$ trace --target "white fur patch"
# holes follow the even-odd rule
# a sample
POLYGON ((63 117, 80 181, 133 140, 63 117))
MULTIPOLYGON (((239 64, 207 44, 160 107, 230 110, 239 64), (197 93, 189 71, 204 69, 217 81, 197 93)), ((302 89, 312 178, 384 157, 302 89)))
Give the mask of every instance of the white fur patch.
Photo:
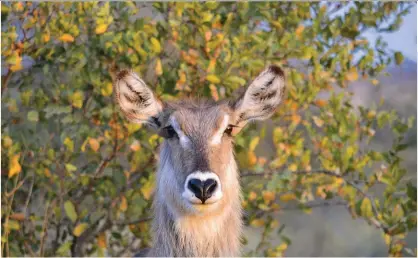
POLYGON ((184 186, 184 190, 182 194, 182 197, 188 201, 194 204, 201 204, 201 200, 197 198, 193 192, 188 188, 188 184, 191 179, 198 179, 202 181, 207 181, 205 180, 211 179, 215 180, 217 183, 217 187, 215 191, 210 198, 205 201, 205 204, 212 204, 220 200, 223 196, 221 184, 219 178, 215 173, 211 172, 202 172, 199 171, 192 173, 186 178, 184 186))
POLYGON ((212 137, 210 141, 210 144, 213 145, 217 145, 221 143, 221 140, 225 130, 227 128, 229 121, 229 115, 225 114, 221 125, 214 135, 212 137))
POLYGON ((180 127, 176 120, 174 116, 171 116, 170 119, 170 123, 174 130, 175 130, 179 137, 180 143, 183 148, 190 148, 190 143, 191 143, 190 139, 186 136, 180 128, 180 127))

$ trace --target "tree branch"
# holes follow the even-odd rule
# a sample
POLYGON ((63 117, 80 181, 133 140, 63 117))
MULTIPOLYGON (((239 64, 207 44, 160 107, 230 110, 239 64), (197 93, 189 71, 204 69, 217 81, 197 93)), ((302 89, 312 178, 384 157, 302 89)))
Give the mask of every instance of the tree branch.
MULTIPOLYGON (((358 182, 363 182, 368 183, 364 181, 355 180, 355 179, 351 181, 344 177, 341 173, 323 169, 316 169, 318 170, 306 171, 297 171, 291 172, 291 174, 300 175, 308 175, 321 174, 343 179, 345 184, 349 185, 354 188, 365 198, 369 199, 371 204, 371 208, 373 213, 373 218, 364 218, 367 220, 378 228, 382 229, 386 234, 388 231, 388 227, 381 222, 377 219, 379 216, 379 212, 374 201, 374 197, 366 193, 358 184, 358 182)), ((268 171, 261 173, 253 173, 249 172, 241 174, 241 178, 245 177, 254 176, 271 176, 280 172, 276 171, 268 171)))

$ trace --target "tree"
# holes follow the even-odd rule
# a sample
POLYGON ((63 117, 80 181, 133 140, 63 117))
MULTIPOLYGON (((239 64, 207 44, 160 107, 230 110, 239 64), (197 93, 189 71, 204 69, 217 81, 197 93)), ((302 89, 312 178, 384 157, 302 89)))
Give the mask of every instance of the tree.
POLYGON ((363 36, 366 31, 390 32, 397 30, 412 4, 399 2, 309 3, 254 2, 224 3, 170 3, 98 2, 60 3, 2 2, 2 230, 2 255, 9 256, 128 255, 139 248, 150 245, 149 225, 151 197, 154 185, 155 151, 161 138, 122 118, 112 99, 112 73, 115 69, 130 68, 143 75, 148 84, 164 99, 198 95, 218 99, 230 96, 269 63, 284 67, 287 75, 288 98, 272 119, 272 126, 253 124, 236 138, 236 148, 244 189, 243 205, 247 211, 246 226, 263 228, 262 241, 250 255, 282 256, 290 242, 275 217, 278 211, 295 208, 308 213, 317 205, 345 205, 354 218, 361 218, 380 229, 388 247, 388 254, 396 256, 417 253, 402 241, 408 232, 416 229, 416 184, 408 180, 403 180, 405 173, 399 153, 408 147, 403 135, 415 124, 413 118, 406 120, 393 111, 356 107, 350 103, 351 95, 346 88, 348 84, 361 78, 377 84, 376 76, 393 60, 399 64, 403 61, 402 53, 390 51, 385 42, 378 40, 374 46, 363 36), (367 146, 377 131, 392 128, 392 149, 380 151, 367 146), (275 151, 261 155, 259 144, 267 140, 273 145, 275 151), (282 238, 280 246, 271 245, 269 238, 282 238))

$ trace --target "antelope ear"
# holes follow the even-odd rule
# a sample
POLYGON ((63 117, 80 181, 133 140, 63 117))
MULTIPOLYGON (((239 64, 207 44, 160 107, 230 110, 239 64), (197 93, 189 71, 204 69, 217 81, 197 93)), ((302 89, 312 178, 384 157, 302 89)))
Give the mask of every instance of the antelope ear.
POLYGON ((114 94, 116 101, 120 107, 121 110, 130 121, 136 123, 146 124, 156 129, 160 127, 160 123, 158 120, 158 116, 163 109, 162 102, 155 97, 152 91, 137 74, 132 71, 122 70, 116 76, 114 84, 114 94))
POLYGON ((237 98, 232 104, 232 108, 236 115, 237 120, 236 124, 242 127, 248 122, 254 120, 263 120, 268 118, 273 115, 276 109, 284 97, 285 93, 285 78, 283 70, 276 66, 270 66, 259 74, 252 82, 240 97, 237 98))

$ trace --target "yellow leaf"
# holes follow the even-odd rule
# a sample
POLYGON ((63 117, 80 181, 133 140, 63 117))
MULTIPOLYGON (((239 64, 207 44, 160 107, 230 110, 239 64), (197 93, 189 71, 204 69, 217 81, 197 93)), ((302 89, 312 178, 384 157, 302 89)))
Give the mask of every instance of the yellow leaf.
POLYGON ((254 151, 259 142, 260 138, 259 136, 255 137, 251 140, 251 141, 249 145, 249 151, 254 151))
POLYGON ((371 119, 375 117, 376 116, 376 112, 373 110, 372 110, 368 112, 367 117, 367 118, 371 119))
POLYGON ((130 145, 130 149, 133 151, 139 151, 141 148, 141 146, 138 140, 136 140, 130 145))
POLYGON ((273 220, 270 225, 271 228, 277 228, 279 224, 280 223, 276 220, 273 220))
POLYGON ((288 167, 289 170, 293 172, 297 170, 297 164, 293 163, 288 167))
POLYGON ((44 43, 49 42, 50 38, 50 34, 48 30, 46 31, 45 32, 42 36, 43 41, 44 43))
POLYGON ((214 84, 210 84, 209 86, 211 93, 212 98, 216 101, 220 100, 219 99, 219 95, 216 87, 214 84))
POLYGON ((327 101, 319 99, 315 101, 315 105, 319 107, 323 107, 326 106, 327 102, 327 101))
POLYGON ((293 193, 284 193, 286 194, 283 194, 280 196, 280 200, 284 202, 289 202, 287 201, 295 200, 296 198, 295 194, 293 193))
POLYGON ((59 36, 59 40, 65 42, 72 42, 74 41, 74 37, 72 35, 68 34, 63 34, 60 38, 59 36))
POLYGON ((260 219, 255 219, 253 220, 252 220, 250 224, 255 227, 260 227, 264 225, 265 224, 264 220, 260 219))
POLYGON ((81 151, 84 152, 85 152, 85 148, 88 142, 88 139, 86 139, 82 145, 81 147, 81 151))
POLYGON ((87 223, 81 223, 79 224, 75 227, 73 231, 73 235, 78 237, 87 229, 88 225, 87 223))
POLYGON ((253 191, 252 190, 249 194, 248 199, 251 201, 255 200, 257 198, 257 194, 253 191))
POLYGON ((102 233, 98 235, 97 239, 97 243, 99 247, 104 248, 108 247, 107 246, 106 236, 105 232, 102 232, 102 233))
POLYGON ((162 75, 163 73, 162 64, 160 58, 158 58, 156 62, 155 71, 156 75, 162 75))
POLYGON ((209 30, 205 32, 205 40, 208 41, 211 39, 212 35, 212 31, 209 30))
POLYGON ((248 162, 249 166, 254 166, 257 162, 257 158, 255 154, 253 154, 255 153, 251 151, 247 153, 248 162))
MULTIPOLYGON (((13 8, 17 11, 19 12, 24 10, 24 7, 23 2, 19 2, 15 4, 14 4, 13 8)), ((2 8, 4 8, 3 5, 2 8)))
POLYGON ((207 70, 208 73, 210 73, 214 72, 216 64, 216 59, 214 58, 212 58, 209 63, 207 70))
POLYGON ((6 148, 10 148, 8 147, 12 146, 13 142, 11 138, 9 136, 5 136, 3 139, 3 147, 6 148))
POLYGON ((287 243, 284 243, 280 244, 277 248, 276 246, 276 251, 281 252, 286 250, 288 246, 287 243))
POLYGON ((216 84, 220 82, 220 80, 217 76, 212 74, 213 75, 207 75, 206 80, 212 83, 216 84))
POLYGON ((21 172, 21 167, 19 163, 20 154, 15 154, 11 159, 9 165, 9 170, 8 177, 10 178, 17 174, 21 172))
POLYGON ((372 81, 371 79, 371 83, 375 86, 378 85, 379 81, 377 79, 373 79, 372 81))
POLYGON ((326 193, 324 192, 324 188, 319 186, 320 187, 317 187, 316 191, 316 195, 322 197, 322 198, 326 198, 326 193))
POLYGON ((64 141, 64 145, 66 146, 69 151, 73 152, 74 148, 74 142, 68 137, 66 137, 64 141))
POLYGON ((106 24, 101 24, 97 26, 95 30, 96 35, 97 34, 101 34, 105 32, 106 32, 106 31, 108 27, 108 25, 106 24))
POLYGON ((153 51, 157 53, 160 53, 161 51, 161 47, 160 43, 157 39, 153 37, 150 41, 151 41, 153 51))
POLYGON ((324 123, 324 121, 318 117, 317 116, 313 116, 314 123, 319 127, 322 127, 324 123))
POLYGON ((81 108, 83 104, 83 99, 84 97, 83 92, 79 91, 76 91, 70 98, 70 100, 73 106, 77 108, 81 108))
POLYGON ((105 84, 103 88, 101 90, 101 94, 104 96, 110 96, 113 92, 113 87, 112 83, 109 83, 105 84))
POLYGON ((51 177, 51 174, 49 169, 47 168, 45 168, 44 171, 44 175, 49 178, 51 177))
POLYGON ((9 220, 7 224, 6 222, 4 225, 5 228, 12 230, 18 230, 20 229, 20 225, 17 221, 13 220, 9 220))
POLYGON ((352 67, 354 68, 350 69, 350 71, 345 74, 345 79, 348 81, 354 81, 358 80, 358 74, 356 70, 356 68, 352 67))
POLYGON ((22 62, 21 63, 22 59, 20 56, 16 58, 15 64, 14 64, 8 68, 12 71, 15 72, 23 69, 22 62))
POLYGON ((335 183, 339 186, 343 184, 345 183, 343 182, 345 182, 343 178, 337 178, 335 181, 335 183))
POLYGON ((149 200, 154 189, 154 185, 152 181, 153 180, 150 180, 146 182, 141 189, 142 194, 143 194, 145 199, 148 200, 149 200))
POLYGON ((263 198, 266 203, 268 203, 274 200, 275 198, 275 193, 272 191, 263 191, 262 194, 263 198))
POLYGON ((361 211, 361 214, 366 217, 372 217, 373 215, 372 209, 371 202, 369 198, 364 198, 362 202, 360 207, 361 211))
POLYGON ((295 33, 297 37, 300 37, 302 33, 304 30, 304 26, 303 25, 299 25, 296 30, 295 33))
POLYGON ((91 138, 89 138, 89 144, 91 148, 94 152, 97 152, 100 147, 100 144, 97 139, 91 138))
POLYGON ((277 21, 271 21, 270 23, 274 25, 277 29, 282 30, 283 28, 281 23, 277 21))
POLYGON ((125 212, 127 210, 128 206, 127 200, 125 196, 122 196, 121 200, 120 207, 119 206, 120 211, 125 212))
POLYGON ((291 116, 291 118, 292 122, 296 125, 300 123, 301 119, 302 119, 300 115, 295 114, 291 116))

